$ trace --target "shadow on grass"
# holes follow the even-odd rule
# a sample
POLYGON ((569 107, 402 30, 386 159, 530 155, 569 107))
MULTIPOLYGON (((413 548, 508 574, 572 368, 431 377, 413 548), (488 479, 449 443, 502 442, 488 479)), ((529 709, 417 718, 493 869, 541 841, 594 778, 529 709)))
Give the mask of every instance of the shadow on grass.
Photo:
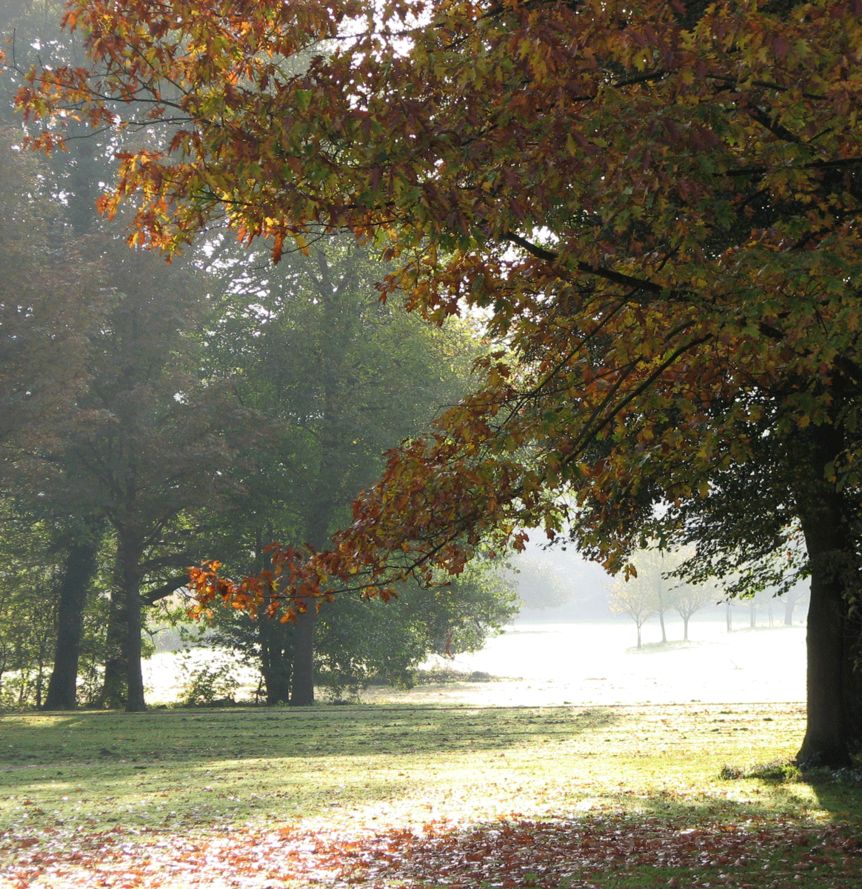
POLYGON ((860 767, 854 771, 844 770, 833 772, 826 770, 813 770, 804 776, 804 780, 813 790, 820 806, 830 813, 834 819, 854 824, 858 832, 862 829, 862 764, 857 763, 860 767))
POLYGON ((572 887, 619 889, 669 886, 690 888, 724 886, 778 889, 800 884, 809 889, 847 889, 862 885, 862 845, 849 829, 830 825, 800 824, 767 812, 753 813, 750 806, 727 807, 719 819, 709 807, 677 804, 672 817, 667 817, 664 799, 649 802, 637 815, 622 812, 573 819, 515 820, 461 828, 436 827, 405 839, 404 834, 381 834, 343 855, 343 877, 353 885, 435 887, 445 885, 566 889, 572 887))
MULTIPOLYGON (((699 803, 678 803, 669 817, 663 799, 646 799, 637 813, 621 809, 596 815, 551 817, 540 820, 514 818, 466 826, 437 821, 413 830, 405 826, 371 830, 361 822, 346 831, 304 829, 274 822, 263 828, 241 825, 224 834, 222 825, 213 825, 189 843, 189 825, 175 823, 135 848, 128 841, 135 829, 78 835, 75 845, 53 850, 50 869, 57 885, 95 885, 131 889, 186 885, 176 877, 189 876, 189 885, 258 885, 264 875, 273 884, 306 889, 350 885, 357 889, 386 886, 421 889, 451 886, 511 889, 644 889, 661 886, 691 889, 726 886, 736 889, 783 889, 796 884, 809 889, 851 889, 862 884, 862 852, 858 838, 843 826, 803 823, 744 805, 727 804, 720 817, 699 803)), ((5 842, 22 885, 44 869, 45 851, 28 839, 9 836, 5 842)))
POLYGON ((793 760, 777 760, 761 763, 745 768, 723 767, 720 777, 729 782, 753 779, 768 787, 771 796, 779 801, 783 799, 789 803, 798 803, 801 791, 809 790, 819 809, 825 811, 834 822, 853 824, 858 828, 862 828, 862 764, 857 757, 856 768, 834 770, 826 768, 800 770, 793 760))
POLYGON ((511 748, 526 741, 559 740, 611 725, 618 717, 612 708, 514 708, 321 706, 301 709, 273 709, 165 710, 134 714, 98 712, 48 716, 6 717, 3 726, 4 745, 0 756, 5 763, 56 764, 99 762, 195 761, 336 756, 388 756, 451 753, 511 748))
POLYGON ((445 772, 455 794, 463 785, 492 778, 502 785, 510 774, 504 762, 510 753, 536 749, 536 761, 557 744, 609 727, 620 715, 610 708, 401 708, 344 706, 294 710, 157 711, 140 714, 102 712, 4 718, 0 759, 0 829, 26 823, 27 829, 104 829, 115 824, 161 829, 175 825, 206 829, 211 824, 251 819, 322 817, 333 811, 360 811, 380 804, 397 805, 409 801, 420 810, 424 784, 435 770, 445 772))

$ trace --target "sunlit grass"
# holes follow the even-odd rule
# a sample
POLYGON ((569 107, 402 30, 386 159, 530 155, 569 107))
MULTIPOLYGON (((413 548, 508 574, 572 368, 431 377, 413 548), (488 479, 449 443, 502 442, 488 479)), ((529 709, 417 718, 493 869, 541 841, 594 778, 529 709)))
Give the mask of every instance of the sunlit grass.
POLYGON ((468 822, 515 814, 532 817, 590 812, 660 813, 666 818, 755 816, 774 811, 798 820, 850 817, 855 799, 833 792, 828 803, 809 783, 721 778, 724 766, 743 772, 754 764, 789 760, 802 733, 802 715, 797 705, 568 708, 319 707, 313 710, 272 710, 160 711, 143 714, 95 713, 5 716, 1 722, 3 763, 0 773, 0 824, 4 830, 99 830, 118 823, 129 828, 186 829, 206 832, 211 823, 265 825, 287 822, 383 825, 413 823, 442 818, 468 822))

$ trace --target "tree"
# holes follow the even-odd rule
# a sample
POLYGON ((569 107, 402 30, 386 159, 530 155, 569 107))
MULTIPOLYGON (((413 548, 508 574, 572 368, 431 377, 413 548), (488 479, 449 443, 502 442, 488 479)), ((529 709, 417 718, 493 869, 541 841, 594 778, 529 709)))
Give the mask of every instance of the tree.
MULTIPOLYGON (((86 233, 93 225, 94 186, 90 191, 89 213, 73 212, 75 202, 87 203, 80 179, 82 150, 72 152, 74 163, 63 167, 62 183, 58 181, 56 164, 41 163, 20 150, 20 121, 14 111, 8 82, 0 81, 0 201, 5 209, 0 226, 0 410, 0 476, 5 491, 16 496, 16 508, 31 519, 34 528, 46 521, 50 527, 52 560, 65 550, 65 564, 51 574, 56 591, 41 583, 37 587, 46 614, 56 615, 57 632, 54 665, 46 693, 39 701, 50 710, 75 707, 76 676, 85 598, 94 572, 100 525, 95 517, 65 516, 46 506, 47 491, 21 472, 21 456, 51 450, 83 419, 77 401, 90 382, 90 332, 97 323, 104 303, 104 271, 86 233)), ((44 27, 45 8, 42 12, 42 44, 36 43, 32 3, 6 4, 0 14, 0 33, 16 33, 16 58, 36 57, 36 46, 57 48, 58 26, 44 27)), ((34 533, 33 548, 37 551, 44 528, 34 533)), ((9 533, 20 540, 20 533, 9 527, 9 533)), ((73 144, 93 146, 87 140, 73 144)))
MULTIPOLYGON (((407 572, 460 571, 483 537, 523 545, 521 527, 541 525, 551 537, 566 529, 586 554, 620 571, 630 552, 655 531, 685 540, 726 484, 745 489, 720 539, 738 541, 740 527, 786 515, 803 529, 812 584, 808 631, 808 724, 798 761, 843 766, 858 739, 859 565, 860 268, 861 134, 851 110, 859 103, 862 26, 856 0, 706 4, 658 2, 384 3, 371 18, 357 1, 293 4, 138 0, 118 6, 73 0, 66 22, 85 31, 91 67, 36 72, 20 96, 22 107, 48 124, 35 143, 50 148, 56 111, 64 106, 99 127, 133 119, 144 99, 166 136, 122 158, 115 189, 102 205, 109 212, 133 195, 138 239, 172 250, 223 211, 243 238, 270 237, 278 260, 289 237, 301 245, 321 224, 376 238, 398 265, 383 292, 399 287, 433 319, 471 305, 489 313, 488 329, 516 351, 517 366, 489 359, 481 390, 441 417, 437 431, 393 454, 379 483, 357 502, 355 520, 326 554, 275 553, 294 602, 322 591, 321 578, 341 577, 373 594, 407 572), (569 526, 558 496, 571 491, 579 504, 569 526), (656 521, 657 504, 674 506, 665 522, 656 521)), ((197 576, 204 594, 227 593, 253 605, 261 591, 252 583, 235 588, 204 570, 197 576)), ((734 549, 741 560, 758 556, 743 543, 734 549)))
POLYGON ((798 583, 783 595, 784 610, 783 624, 788 627, 793 625, 793 617, 795 608, 806 600, 808 593, 807 585, 802 583, 798 583))
MULTIPOLYGON (((472 359, 482 348, 467 326, 453 322, 442 329, 431 328, 393 306, 381 304, 373 283, 384 273, 368 252, 347 239, 331 240, 285 259, 276 272, 231 251, 220 254, 219 264, 231 297, 208 343, 212 374, 231 377, 237 399, 253 413, 258 439, 246 447, 246 471, 232 495, 217 550, 231 573, 259 572, 270 567, 265 546, 273 541, 325 548, 330 531, 347 520, 351 500, 379 473, 383 448, 419 432, 442 404, 455 402, 464 393, 472 359)), ((503 599, 480 618, 497 591, 475 583, 454 588, 423 616, 415 602, 388 615, 368 603, 333 603, 318 617, 314 605, 288 624, 282 624, 263 601, 251 620, 220 620, 223 638, 252 653, 261 670, 268 703, 312 704, 316 676, 332 684, 361 682, 375 671, 404 677, 432 646, 430 623, 446 614, 453 627, 457 622, 442 604, 443 598, 464 604, 466 618, 489 630, 511 613, 503 599), (468 594, 486 589, 487 601, 468 594), (387 631, 371 627, 383 618, 387 631)))
POLYGON ((208 326, 210 306, 205 289, 189 270, 170 273, 152 256, 128 254, 113 266, 114 303, 101 328, 94 334, 93 381, 83 403, 93 417, 83 433, 69 439, 54 458, 74 476, 78 500, 88 501, 108 521, 116 540, 104 703, 137 711, 145 707, 141 669, 142 619, 146 607, 186 583, 185 566, 202 555, 193 513, 201 508, 201 490, 206 490, 206 507, 216 509, 235 452, 232 437, 226 430, 236 416, 223 389, 200 376, 201 344, 197 331, 208 326))
POLYGON ((46 587, 50 588, 58 571, 56 554, 51 552, 50 540, 46 527, 4 499, 0 504, 3 533, 0 537, 0 707, 40 706, 45 695, 46 676, 54 630, 55 616, 53 604, 46 595, 46 587))
POLYGON ((679 551, 667 553, 652 548, 634 553, 631 562, 637 574, 615 583, 612 592, 611 609, 619 613, 626 613, 634 619, 638 628, 638 648, 641 647, 640 627, 652 614, 658 614, 661 620, 662 642, 666 644, 667 638, 663 614, 668 609, 676 610, 683 621, 683 639, 688 642, 689 621, 696 612, 711 600, 714 594, 711 589, 703 585, 682 581, 675 575, 683 566, 686 554, 679 551))
POLYGON ((611 612, 626 614, 634 620, 637 628, 637 649, 642 647, 641 628, 646 621, 656 613, 656 600, 651 582, 645 583, 643 579, 631 577, 625 580, 617 579, 613 585, 610 603, 611 612))
POLYGON ((35 446, 53 437, 68 419, 70 405, 87 380, 86 326, 93 316, 92 290, 86 286, 78 251, 56 231, 51 231, 47 202, 38 185, 44 172, 37 160, 14 149, 17 134, 0 113, 0 201, 4 209, 0 222, 0 268, 3 272, 0 287, 0 446, 5 453, 24 443, 35 446), (52 298, 60 291, 65 297, 61 300, 52 298))
POLYGON ((706 586, 684 583, 678 583, 672 591, 673 606, 683 621, 683 641, 689 641, 689 621, 696 612, 714 600, 714 592, 706 586))

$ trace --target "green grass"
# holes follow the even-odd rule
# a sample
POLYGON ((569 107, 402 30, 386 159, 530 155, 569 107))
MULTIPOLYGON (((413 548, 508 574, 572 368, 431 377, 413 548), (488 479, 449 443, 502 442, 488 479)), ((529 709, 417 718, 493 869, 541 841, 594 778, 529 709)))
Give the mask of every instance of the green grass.
MULTIPOLYGON (((312 835, 395 831, 445 821, 448 831, 504 820, 575 819, 661 825, 661 830, 682 831, 708 826, 773 823, 800 830, 822 829, 831 824, 862 828, 862 788, 826 775, 810 784, 785 767, 803 732, 800 707, 787 705, 692 706, 516 708, 369 706, 323 706, 312 709, 163 710, 141 714, 85 713, 4 716, 0 723, 0 877, 16 851, 45 841, 68 857, 89 838, 120 835, 126 844, 151 846, 163 837, 201 843, 230 831, 267 831, 286 824, 312 835)), ((681 871, 653 866, 646 871, 608 872, 597 885, 606 889, 669 884, 681 871)), ((819 886, 814 873, 805 886, 819 886)))

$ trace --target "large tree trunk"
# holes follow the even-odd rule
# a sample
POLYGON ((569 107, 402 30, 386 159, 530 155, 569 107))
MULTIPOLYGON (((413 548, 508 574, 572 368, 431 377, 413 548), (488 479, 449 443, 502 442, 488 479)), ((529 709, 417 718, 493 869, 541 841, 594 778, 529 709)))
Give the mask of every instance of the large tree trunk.
MULTIPOLYGON (((314 703, 314 634, 317 621, 317 600, 305 601, 306 611, 298 614, 293 624, 293 668, 291 680, 290 704, 294 706, 306 706, 314 703)), ((328 527, 334 504, 330 480, 335 477, 337 449, 330 436, 325 434, 322 438, 322 459, 318 474, 313 509, 307 524, 308 542, 316 549, 322 549, 328 541, 328 527)))
POLYGON ((126 624, 123 651, 126 668, 126 687, 127 691, 126 710, 130 712, 144 711, 146 707, 142 674, 142 606, 140 588, 142 575, 140 565, 143 547, 137 535, 133 532, 121 530, 118 533, 117 578, 124 591, 126 624))
MULTIPOLYGON (((316 600, 305 601, 306 611, 298 614, 292 625, 293 659, 290 700, 291 706, 307 706, 314 703, 314 634, 317 621, 316 600)), ((329 467, 329 455, 324 444, 323 460, 318 475, 317 494, 308 526, 309 543, 317 549, 323 548, 328 538, 327 532, 328 521, 331 510, 331 496, 322 482, 329 467)))
MULTIPOLYGON (((343 489, 343 443, 341 439, 343 419, 342 391, 350 376, 347 368, 320 355, 320 366, 322 389, 322 422, 319 435, 320 457, 310 503, 310 510, 306 517, 306 541, 315 549, 323 549, 329 541, 329 526, 336 504, 345 493, 343 489)), ((314 635, 317 622, 316 600, 305 602, 306 612, 298 614, 293 626, 293 667, 290 703, 295 706, 311 705, 314 701, 314 635)), ((342 296, 349 292, 355 280, 354 274, 350 273, 337 282, 333 278, 324 252, 316 251, 318 270, 317 286, 330 330, 344 334, 348 329, 341 314, 342 296)))
POLYGON ((105 667, 102 688, 98 702, 101 707, 112 709, 124 706, 127 700, 126 685, 127 670, 124 646, 127 622, 124 590, 115 580, 110 598, 105 647, 105 667))
POLYGON ((800 519, 809 559, 811 575, 811 592, 807 628, 807 723, 805 736, 796 760, 803 766, 845 767, 850 764, 849 752, 853 739, 853 724, 859 711, 859 703, 855 699, 859 684, 853 661, 853 627, 849 615, 850 602, 858 596, 856 571, 851 534, 846 522, 842 497, 825 480, 826 465, 833 459, 834 451, 821 433, 816 442, 811 478, 797 496, 800 519))
MULTIPOLYGON (((271 593, 267 592, 263 602, 257 611, 256 626, 257 639, 260 646, 259 666, 267 705, 288 704, 290 700, 293 663, 292 627, 269 615, 268 610, 271 603, 271 593)), ((271 558, 264 545, 277 538, 273 526, 269 526, 256 532, 256 551, 255 570, 259 573, 265 570, 273 570, 271 558)))
POLYGON ((294 625, 294 652, 290 702, 291 706, 306 706, 314 703, 314 631, 318 614, 313 601, 305 613, 298 615, 294 625))
POLYGON ((290 697, 293 656, 289 626, 281 623, 278 619, 267 616, 265 608, 261 608, 258 615, 257 627, 261 650, 260 667, 266 693, 266 704, 271 705, 289 703, 290 697))
POLYGON ((93 539, 84 542, 73 544, 68 552, 59 588, 58 619, 53 668, 49 681, 44 710, 73 710, 77 704, 76 694, 79 657, 83 626, 83 615, 87 592, 97 567, 98 539, 93 539))
POLYGON ((107 650, 104 681, 100 704, 109 708, 123 707, 130 712, 146 710, 141 666, 142 605, 140 591, 141 576, 140 561, 142 548, 136 534, 121 528, 117 532, 118 538, 114 582, 111 598, 106 645, 107 650))

